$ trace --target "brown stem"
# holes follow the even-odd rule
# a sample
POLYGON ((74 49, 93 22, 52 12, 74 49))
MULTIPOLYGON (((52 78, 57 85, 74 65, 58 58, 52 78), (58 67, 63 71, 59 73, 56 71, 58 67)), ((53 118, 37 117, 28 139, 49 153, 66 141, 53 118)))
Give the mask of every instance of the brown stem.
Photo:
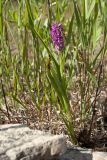
POLYGON ((3 95, 6 108, 7 112, 7 116, 9 120, 10 123, 11 121, 10 114, 9 113, 9 109, 7 103, 5 92, 3 82, 1 77, 1 81, 2 91, 3 95))
POLYGON ((98 94, 100 83, 100 79, 102 71, 102 63, 101 61, 100 68, 98 79, 98 85, 96 89, 96 92, 94 101, 92 105, 93 111, 91 122, 90 127, 89 134, 89 138, 91 136, 91 132, 93 127, 93 124, 95 113, 96 112, 95 109, 97 98, 99 94, 98 94))

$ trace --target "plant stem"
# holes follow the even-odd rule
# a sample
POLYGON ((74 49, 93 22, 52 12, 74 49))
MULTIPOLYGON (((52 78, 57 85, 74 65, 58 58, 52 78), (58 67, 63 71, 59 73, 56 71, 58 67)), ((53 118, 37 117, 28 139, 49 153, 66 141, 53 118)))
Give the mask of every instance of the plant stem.
POLYGON ((8 115, 9 122, 11 122, 10 114, 9 113, 9 109, 7 103, 5 92, 4 87, 2 80, 2 79, 1 77, 1 81, 2 91, 3 95, 6 108, 7 112, 7 117, 8 115))
POLYGON ((50 0, 47 0, 48 8, 48 18, 49 16, 48 24, 51 31, 51 11, 50 4, 50 0))
POLYGON ((94 118, 96 111, 95 109, 97 98, 100 85, 100 79, 102 71, 102 63, 101 61, 100 68, 98 79, 98 85, 96 89, 96 92, 94 101, 92 105, 93 112, 90 126, 89 133, 89 137, 90 139, 92 128, 93 128, 93 124, 94 118))

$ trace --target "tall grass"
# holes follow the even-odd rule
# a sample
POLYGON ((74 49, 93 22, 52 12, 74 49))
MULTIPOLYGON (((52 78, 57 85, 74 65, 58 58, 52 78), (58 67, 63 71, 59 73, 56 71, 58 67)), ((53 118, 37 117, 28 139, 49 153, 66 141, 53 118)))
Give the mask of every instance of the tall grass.
POLYGON ((90 137, 93 127, 93 121, 95 113, 96 99, 99 93, 99 86, 104 83, 104 78, 102 78, 102 74, 104 59, 106 55, 106 33, 107 29, 106 20, 106 1, 94 0, 65 1, 67 0, 53 2, 50 0, 40 2, 32 0, 30 1, 26 0, 22 0, 14 2, 10 0, 5 2, 1 0, 0 3, 0 77, 1 81, 0 88, 1 93, 0 96, 0 104, 1 102, 0 111, 8 118, 9 122, 12 122, 12 115, 18 108, 22 107, 34 116, 37 110, 41 114, 41 107, 49 104, 59 111, 59 115, 62 119, 67 127, 68 133, 74 144, 77 144, 76 123, 76 119, 74 111, 76 106, 71 106, 69 95, 75 90, 79 94, 80 98, 77 104, 78 108, 77 112, 78 112, 79 123, 81 128, 85 127, 87 122, 91 124, 88 131, 90 137), (65 35, 65 47, 64 51, 57 54, 51 42, 50 32, 52 23, 56 22, 63 23, 65 35), (5 107, 1 106, 5 103, 5 107))

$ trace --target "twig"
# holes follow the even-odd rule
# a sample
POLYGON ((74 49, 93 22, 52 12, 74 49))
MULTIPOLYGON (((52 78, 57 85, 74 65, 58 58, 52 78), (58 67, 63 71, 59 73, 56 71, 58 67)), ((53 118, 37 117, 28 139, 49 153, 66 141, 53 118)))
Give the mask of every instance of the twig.
POLYGON ((3 95, 6 108, 7 112, 7 116, 9 120, 10 123, 11 121, 9 111, 9 109, 7 103, 5 92, 4 87, 2 80, 2 79, 1 77, 1 81, 2 91, 3 95))
POLYGON ((96 92, 94 102, 92 106, 93 110, 92 118, 90 126, 89 134, 89 138, 90 138, 92 129, 93 128, 93 124, 95 113, 96 112, 95 109, 97 98, 99 94, 98 93, 100 85, 100 79, 102 71, 102 63, 101 61, 100 68, 98 79, 98 85, 96 89, 96 92))

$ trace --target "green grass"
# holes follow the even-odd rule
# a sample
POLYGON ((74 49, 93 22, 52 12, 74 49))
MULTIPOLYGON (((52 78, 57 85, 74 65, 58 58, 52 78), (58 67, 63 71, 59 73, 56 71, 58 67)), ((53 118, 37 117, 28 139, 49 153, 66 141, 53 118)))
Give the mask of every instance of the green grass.
POLYGON ((99 91, 99 87, 104 84, 106 77, 102 77, 102 68, 106 55, 106 37, 107 29, 106 18, 107 20, 106 12, 107 6, 105 5, 106 1, 96 0, 82 0, 74 1, 76 0, 69 1, 63 0, 57 1, 37 1, 33 0, 29 1, 28 0, 6 1, 5 2, 1 0, 0 3, 0 77, 1 81, 0 88, 0 108, 2 113, 3 111, 2 107, 5 103, 6 112, 5 117, 6 115, 11 123, 11 111, 12 109, 16 110, 21 107, 31 112, 31 105, 35 111, 41 111, 42 106, 49 104, 57 110, 61 111, 59 115, 62 119, 67 127, 68 133, 74 144, 77 144, 76 134, 76 130, 75 126, 77 126, 75 116, 73 110, 75 106, 71 107, 69 95, 72 91, 78 92, 80 97, 78 105, 78 113, 79 123, 82 129, 88 121, 90 122, 89 133, 91 133, 94 113, 94 109, 99 91), (57 54, 51 42, 50 31, 50 25, 57 21, 64 25, 65 39, 65 49, 62 53, 57 54), (94 96, 93 106, 91 100, 94 96))

